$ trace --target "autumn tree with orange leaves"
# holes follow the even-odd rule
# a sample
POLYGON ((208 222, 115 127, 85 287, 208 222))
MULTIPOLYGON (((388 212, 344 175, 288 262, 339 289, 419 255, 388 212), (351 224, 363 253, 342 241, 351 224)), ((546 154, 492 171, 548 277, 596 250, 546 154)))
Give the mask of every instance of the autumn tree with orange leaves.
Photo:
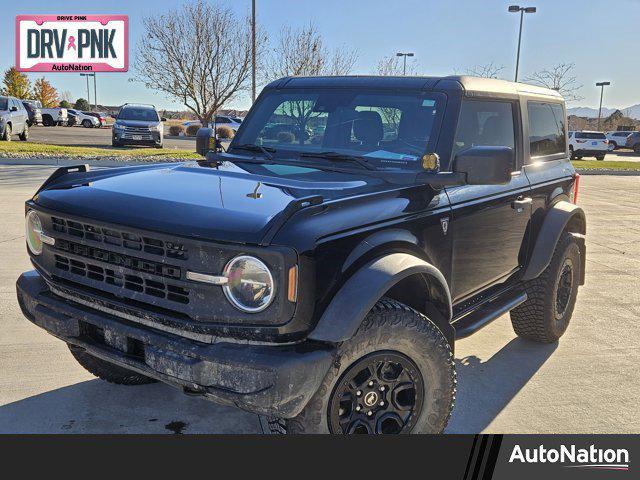
POLYGON ((43 108, 52 108, 58 106, 59 101, 58 98, 58 94, 55 88, 43 77, 36 80, 34 84, 34 99, 40 101, 43 108))

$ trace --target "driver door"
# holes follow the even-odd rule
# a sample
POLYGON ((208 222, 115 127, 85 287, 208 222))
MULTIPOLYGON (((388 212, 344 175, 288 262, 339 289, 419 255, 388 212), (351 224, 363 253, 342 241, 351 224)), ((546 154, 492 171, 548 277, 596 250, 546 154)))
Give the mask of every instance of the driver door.
MULTIPOLYGON (((452 263, 451 288, 454 302, 469 298, 483 289, 506 280, 524 265, 528 239, 527 227, 531 216, 531 199, 529 182, 519 169, 521 165, 521 155, 517 154, 510 183, 503 185, 467 185, 445 188, 452 207, 452 217, 450 223, 452 239, 452 263)), ((521 140, 518 103, 508 100, 465 100, 462 106, 456 135, 453 155, 472 146, 507 146, 519 153, 521 140)))

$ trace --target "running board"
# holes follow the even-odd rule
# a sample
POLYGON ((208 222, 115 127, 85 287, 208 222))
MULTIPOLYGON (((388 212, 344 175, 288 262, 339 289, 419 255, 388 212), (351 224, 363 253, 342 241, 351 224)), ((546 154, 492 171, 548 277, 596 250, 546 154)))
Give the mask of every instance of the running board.
POLYGON ((456 335, 456 339, 466 338, 476 332, 507 312, 521 304, 527 300, 527 294, 524 292, 504 297, 499 297, 482 305, 476 310, 453 322, 452 325, 455 329, 456 335))

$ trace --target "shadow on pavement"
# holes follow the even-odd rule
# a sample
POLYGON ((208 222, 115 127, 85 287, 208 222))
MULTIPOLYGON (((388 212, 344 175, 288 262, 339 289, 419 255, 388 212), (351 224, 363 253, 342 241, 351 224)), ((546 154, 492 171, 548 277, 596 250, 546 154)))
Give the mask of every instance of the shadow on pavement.
POLYGON ((159 383, 139 386, 118 386, 96 379, 78 383, 29 397, 0 407, 0 434, 13 433, 151 433, 156 434, 169 433, 261 433, 258 417, 235 408, 222 406, 200 398, 188 397, 178 390, 159 383))
POLYGON ((474 355, 455 360, 458 379, 458 389, 454 411, 445 433, 481 433, 491 422, 529 381, 557 348, 558 344, 541 344, 516 338, 512 340, 493 356, 484 362, 474 355))

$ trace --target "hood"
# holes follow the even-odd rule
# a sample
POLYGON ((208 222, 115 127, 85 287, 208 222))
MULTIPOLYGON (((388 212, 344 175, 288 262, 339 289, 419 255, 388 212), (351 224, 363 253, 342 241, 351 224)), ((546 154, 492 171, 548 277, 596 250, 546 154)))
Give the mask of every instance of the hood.
POLYGON ((226 242, 258 244, 273 225, 281 225, 280 219, 286 218, 299 199, 314 197, 314 202, 325 201, 383 188, 387 184, 379 179, 345 173, 282 165, 248 165, 243 168, 228 162, 217 168, 194 163, 168 164, 98 170, 80 174, 63 175, 47 184, 33 199, 36 204, 48 209, 89 219, 165 233, 226 242))
POLYGON ((158 126, 163 124, 158 121, 153 121, 131 120, 125 120, 117 119, 116 122, 120 125, 131 127, 143 127, 158 126))

